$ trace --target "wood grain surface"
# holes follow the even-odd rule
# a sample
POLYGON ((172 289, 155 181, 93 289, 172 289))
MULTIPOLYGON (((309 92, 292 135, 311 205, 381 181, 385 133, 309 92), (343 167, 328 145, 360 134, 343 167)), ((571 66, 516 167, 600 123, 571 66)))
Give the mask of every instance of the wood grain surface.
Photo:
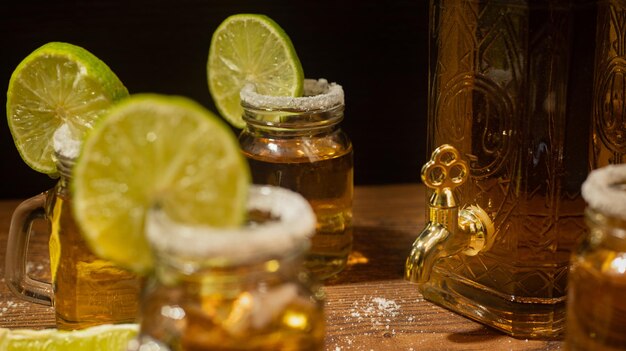
MULTIPOLYGON (((353 251, 348 268, 325 286, 327 328, 326 351, 375 350, 559 350, 563 347, 561 341, 544 341, 515 339, 451 312, 423 299, 416 287, 402 279, 404 262, 414 239, 421 230, 424 223, 424 187, 415 184, 360 186, 356 188, 354 207, 355 239, 353 251)), ((13 296, 2 279, 0 286, 0 327, 17 328, 48 328, 54 326, 53 309, 23 301, 13 296)), ((46 280, 48 275, 47 237, 42 229, 37 229, 31 245, 28 267, 32 274, 46 280)), ((20 201, 14 200, 0 201, 0 260, 4 276, 4 258, 11 214, 20 201)))

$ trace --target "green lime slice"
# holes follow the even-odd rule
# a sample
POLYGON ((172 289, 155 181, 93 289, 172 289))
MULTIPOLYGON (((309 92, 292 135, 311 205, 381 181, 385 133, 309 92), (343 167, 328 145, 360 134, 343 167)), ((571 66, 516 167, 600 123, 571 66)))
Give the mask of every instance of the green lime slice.
POLYGON ((249 83, 256 85, 256 92, 263 95, 284 96, 301 96, 303 91, 303 84, 304 76, 301 64, 290 39, 280 26, 267 16, 252 14, 239 14, 228 17, 216 30, 213 35, 208 57, 207 70, 209 89, 217 108, 224 118, 237 128, 243 128, 245 124, 242 118, 243 109, 240 104, 240 90, 249 83))
POLYGON ((53 135, 57 128, 63 124, 67 124, 75 136, 82 138, 100 116, 116 101, 128 96, 128 91, 107 65, 85 49, 68 43, 52 42, 40 47, 25 58, 17 67, 11 76, 7 93, 7 102, 6 107, 8 124, 16 146, 24 161, 34 170, 48 174, 57 173, 53 155, 53 135))
POLYGON ((186 223, 208 225, 219 227, 240 225, 244 221, 246 199, 250 178, 248 165, 240 151, 236 137, 222 120, 198 104, 186 98, 149 94, 132 96, 111 108, 84 143, 82 152, 74 168, 72 195, 74 214, 91 249, 98 255, 141 274, 145 274, 152 268, 153 260, 144 232, 144 219, 146 211, 152 206, 159 206, 172 218, 186 223))
POLYGON ((65 351, 69 350, 76 351, 99 351, 126 350, 127 343, 138 334, 138 324, 121 324, 115 325, 107 324, 74 331, 63 331, 55 329, 34 330, 18 329, 19 330, 0 329, 0 350, 5 351, 65 351))

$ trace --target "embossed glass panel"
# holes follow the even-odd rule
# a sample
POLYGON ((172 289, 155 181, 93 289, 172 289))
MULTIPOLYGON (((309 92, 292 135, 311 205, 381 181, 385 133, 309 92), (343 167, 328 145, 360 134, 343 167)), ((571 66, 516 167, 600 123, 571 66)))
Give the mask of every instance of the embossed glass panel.
POLYGON ((613 0, 601 2, 598 11, 598 23, 596 55, 596 70, 594 80, 593 137, 591 145, 592 153, 592 167, 597 168, 607 165, 626 162, 626 8, 626 2, 613 0))
POLYGON ((442 144, 454 145, 469 164, 470 180, 456 190, 461 205, 477 205, 486 211, 495 224, 495 244, 488 250, 473 256, 459 254, 439 260, 428 283, 420 285, 425 297, 467 316, 517 336, 530 337, 552 337, 562 332, 568 266, 571 251, 585 227, 582 220, 584 207, 579 191, 589 168, 588 146, 592 101, 594 53, 595 9, 591 1, 508 1, 432 0, 431 15, 428 145, 431 151, 442 144))

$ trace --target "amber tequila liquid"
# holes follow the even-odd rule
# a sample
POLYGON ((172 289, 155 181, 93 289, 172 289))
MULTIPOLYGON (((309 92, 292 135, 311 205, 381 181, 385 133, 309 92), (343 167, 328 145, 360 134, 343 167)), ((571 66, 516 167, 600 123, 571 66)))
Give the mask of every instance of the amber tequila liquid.
MULTIPOLYGON (((167 345, 172 350, 197 351, 204 350, 319 350, 323 349, 324 331, 324 314, 320 304, 301 294, 304 289, 300 284, 285 282, 270 276, 283 273, 290 268, 280 267, 281 273, 267 271, 267 264, 271 265, 275 263, 267 262, 254 267, 233 267, 229 269, 210 269, 195 272, 190 275, 178 276, 175 285, 158 285, 146 294, 142 312, 141 332, 167 345)), ((292 264, 293 262, 283 261, 278 264, 292 264)))
MULTIPOLYGON (((196 226, 184 228, 170 220, 161 212, 149 216, 147 228, 149 239, 155 249, 157 264, 154 278, 143 295, 140 344, 156 341, 172 350, 181 351, 212 350, 322 350, 324 345, 325 321, 320 291, 308 279, 302 268, 303 253, 308 245, 308 237, 314 232, 315 220, 310 205, 299 195, 285 189, 265 187, 253 187, 249 202, 249 221, 255 225, 226 229, 196 226), (181 235, 194 242, 194 247, 184 243, 171 242, 181 235)), ((135 350, 143 350, 136 345, 135 350)))
MULTIPOLYGON (((49 224, 50 232, 50 261, 52 282, 50 300, 55 309, 57 327, 61 329, 78 329, 100 324, 136 322, 141 281, 137 276, 116 266, 110 262, 99 258, 91 252, 73 218, 69 189, 69 174, 73 160, 65 160, 65 164, 59 168, 62 172, 61 178, 55 187, 46 194, 35 208, 26 210, 34 214, 40 211, 49 224)), ((34 299, 34 302, 46 303, 46 299, 34 299)), ((26 292, 32 299, 33 294, 26 292)))
POLYGON ((586 221, 590 231, 578 247, 572 258, 572 268, 570 274, 567 308, 567 323, 565 348, 570 351, 587 350, 609 351, 626 350, 626 169, 626 165, 604 167, 592 172, 582 187, 583 196, 587 202, 586 221))
POLYGON ((116 266, 112 263, 96 256, 88 247, 74 221, 71 211, 70 204, 67 194, 57 192, 50 205, 51 233, 50 248, 52 283, 55 296, 55 311, 57 326, 64 329, 78 329, 100 324, 117 323, 128 323, 136 321, 140 289, 140 279, 132 273, 116 266))
MULTIPOLYGON (((353 153, 351 142, 338 125, 343 116, 343 102, 334 96, 320 102, 314 101, 308 109, 298 105, 298 99, 308 100, 312 97, 295 98, 296 103, 292 106, 287 103, 268 106, 261 104, 255 104, 254 99, 244 100, 243 104, 245 113, 244 118, 247 124, 239 139, 244 154, 249 162, 254 183, 274 185, 287 188, 301 194, 309 201, 317 217, 316 233, 312 240, 312 245, 304 265, 319 279, 326 279, 340 272, 346 265, 352 246, 353 153)), ((329 88, 323 82, 308 80, 309 89, 314 90, 311 86, 319 85, 325 88, 316 88, 327 93, 329 88)), ((317 98, 325 93, 318 93, 317 98)), ((338 89, 336 85, 331 89, 338 89)))
MULTIPOLYGON (((248 159, 252 172, 254 183, 281 186, 295 191, 303 195, 312 206, 317 218, 316 234, 312 239, 312 246, 307 257, 306 266, 317 276, 323 278, 340 271, 344 267, 352 245, 352 220, 353 170, 351 149, 346 149, 339 155, 330 154, 327 158, 311 162, 309 158, 300 157, 295 159, 264 159, 259 155, 252 155, 244 153, 248 159)), ((286 144, 281 147, 290 148, 286 144)))
POLYGON ((429 113, 427 138, 430 151, 445 143, 454 146, 468 164, 469 180, 455 191, 461 207, 477 204, 494 222, 495 236, 493 245, 475 255, 457 254, 442 258, 435 263, 430 280, 419 287, 425 297, 459 313, 515 336, 527 338, 554 338, 563 335, 567 281, 570 254, 586 228, 583 222, 584 202, 580 195, 580 187, 589 170, 589 143, 592 105, 594 36, 596 20, 593 2, 477 0, 431 0, 429 113))
POLYGON ((609 351, 626 349, 626 299, 626 251, 617 252, 612 250, 602 249, 583 259, 575 259, 570 276, 570 287, 567 316, 567 336, 568 350, 588 350, 609 351))

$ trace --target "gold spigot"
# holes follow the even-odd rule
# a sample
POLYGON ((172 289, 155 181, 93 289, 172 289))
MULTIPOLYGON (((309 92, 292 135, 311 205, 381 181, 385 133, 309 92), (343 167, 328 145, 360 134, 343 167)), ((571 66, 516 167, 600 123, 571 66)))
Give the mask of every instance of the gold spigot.
POLYGON ((428 223, 413 244, 410 254, 406 261, 405 270, 405 278, 411 282, 424 283, 430 279, 430 274, 437 260, 461 253, 472 256, 489 249, 494 241, 494 226, 492 221, 485 211, 477 206, 469 206, 460 210, 453 190, 467 181, 469 173, 467 164, 461 157, 457 149, 450 145, 442 145, 433 152, 430 160, 422 168, 421 177, 424 184, 434 190, 428 202, 428 223))

